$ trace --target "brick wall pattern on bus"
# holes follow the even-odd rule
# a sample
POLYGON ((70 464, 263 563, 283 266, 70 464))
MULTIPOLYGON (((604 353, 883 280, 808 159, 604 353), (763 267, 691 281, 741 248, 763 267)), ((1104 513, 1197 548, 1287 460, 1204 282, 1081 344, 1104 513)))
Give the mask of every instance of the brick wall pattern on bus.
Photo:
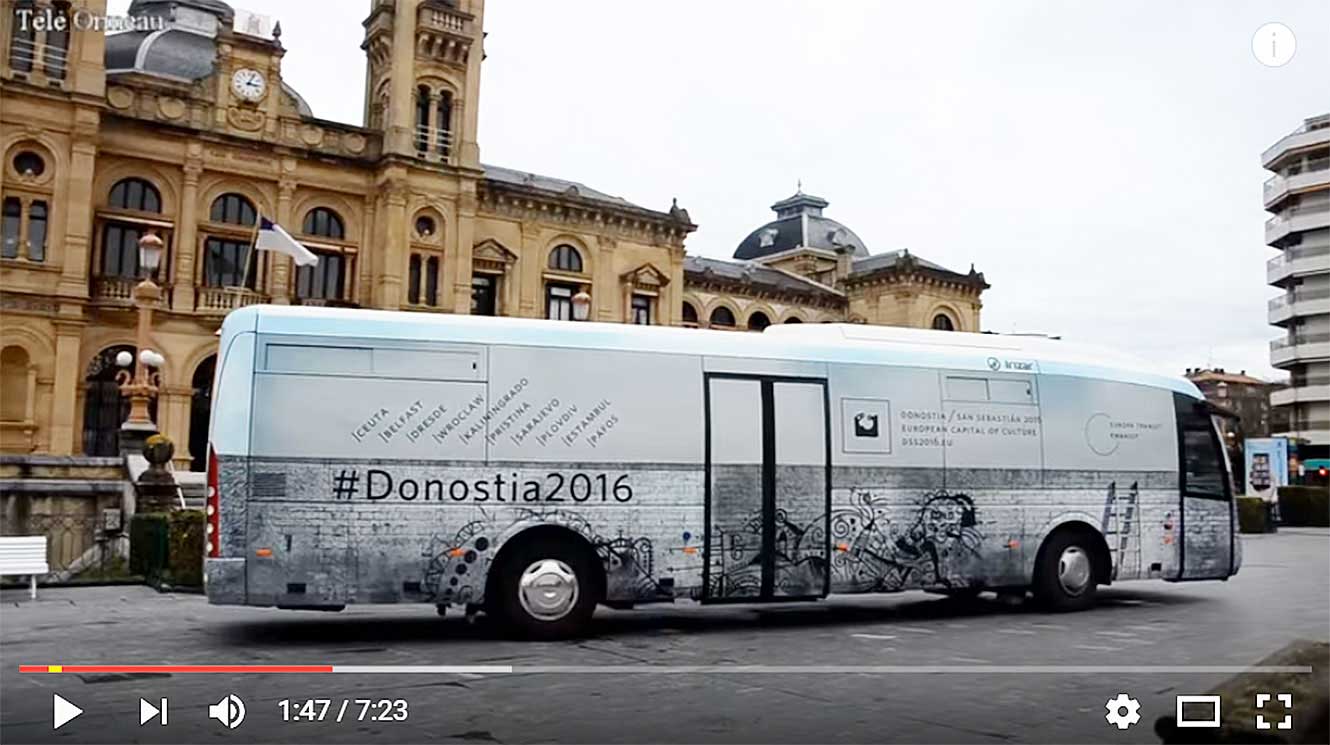
MULTIPOLYGON (((248 475, 241 459, 226 459, 222 465, 224 556, 248 556, 247 602, 255 604, 337 604, 349 602, 402 602, 477 603, 482 601, 489 566, 507 538, 531 526, 554 523, 584 536, 606 567, 609 599, 626 602, 702 596, 704 562, 710 560, 711 594, 724 598, 720 585, 740 586, 756 555, 725 554, 725 538, 715 533, 710 557, 704 549, 704 475, 701 466, 606 463, 506 464, 300 459, 252 459, 248 475), (459 480, 473 484, 496 477, 552 485, 551 474, 584 474, 594 484, 624 476, 633 496, 621 502, 613 494, 585 501, 506 501, 452 500, 445 485, 459 480), (367 498, 371 470, 389 474, 375 481, 377 500, 367 498), (304 584, 303 594, 288 593, 291 584, 304 584), (259 548, 271 549, 271 557, 252 555, 259 548), (251 499, 236 498, 253 487, 251 499)), ((819 467, 793 480, 814 492, 806 501, 793 492, 778 530, 779 561, 803 569, 783 572, 784 594, 820 594, 821 565, 829 564, 832 593, 1028 583, 1040 542, 1056 525, 1076 520, 1104 532, 1119 579, 1176 576, 1181 528, 1176 474, 1156 472, 990 469, 972 471, 835 466, 829 520, 815 508, 823 498, 819 467)), ((1227 505, 1187 505, 1188 573, 1227 570, 1227 505)), ((740 532, 760 527, 760 499, 746 499, 727 529, 740 532)), ((754 483, 751 467, 733 483, 754 483)), ((718 468, 712 479, 727 478, 718 468)))

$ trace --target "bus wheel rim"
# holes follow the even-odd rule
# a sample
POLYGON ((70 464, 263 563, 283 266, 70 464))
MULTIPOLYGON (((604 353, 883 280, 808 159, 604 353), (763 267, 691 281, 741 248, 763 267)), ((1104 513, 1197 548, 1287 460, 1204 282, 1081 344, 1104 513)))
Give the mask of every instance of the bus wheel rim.
POLYGON ((531 563, 521 575, 518 591, 519 600, 524 610, 533 617, 543 621, 557 621, 568 615, 576 605, 580 594, 580 586, 576 575, 568 565, 556 559, 541 559, 531 563))
POLYGON ((1058 578, 1062 588, 1068 595, 1078 596, 1085 592, 1091 581, 1091 562, 1088 554, 1078 546, 1070 546, 1063 550, 1058 563, 1058 578))

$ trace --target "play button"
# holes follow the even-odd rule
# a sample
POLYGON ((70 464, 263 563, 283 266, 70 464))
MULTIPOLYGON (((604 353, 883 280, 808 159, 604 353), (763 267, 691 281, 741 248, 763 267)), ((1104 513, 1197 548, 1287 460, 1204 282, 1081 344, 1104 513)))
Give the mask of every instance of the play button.
POLYGON ((53 729, 58 729, 83 713, 82 709, 57 694, 53 694, 53 729))

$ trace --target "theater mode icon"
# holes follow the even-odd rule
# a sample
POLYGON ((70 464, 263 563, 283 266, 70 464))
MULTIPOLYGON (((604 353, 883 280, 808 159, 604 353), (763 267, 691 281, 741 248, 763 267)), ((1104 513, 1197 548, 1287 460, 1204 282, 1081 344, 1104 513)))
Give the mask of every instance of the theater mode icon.
POLYGON ((1177 728, 1217 728, 1221 726, 1221 697, 1217 695, 1177 695, 1175 701, 1175 722, 1177 728), (1202 708, 1208 714, 1199 718, 1195 717, 1195 713, 1198 708, 1202 708), (1184 717, 1184 708, 1190 709, 1193 715, 1191 719, 1184 717))

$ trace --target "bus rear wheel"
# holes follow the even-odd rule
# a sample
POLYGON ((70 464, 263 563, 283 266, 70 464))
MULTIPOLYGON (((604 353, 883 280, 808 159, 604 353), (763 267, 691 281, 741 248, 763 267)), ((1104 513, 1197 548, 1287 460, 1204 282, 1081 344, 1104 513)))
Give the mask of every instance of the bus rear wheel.
POLYGON ((1073 531, 1063 531, 1049 538, 1042 550, 1035 571, 1033 590, 1036 598, 1046 609, 1058 612, 1078 611, 1092 607, 1095 601, 1099 568, 1096 564, 1096 553, 1090 540, 1083 534, 1073 531))
POLYGON ((544 640, 569 638, 585 633, 598 601, 598 588, 591 558, 586 551, 568 541, 541 537, 514 548, 514 553, 505 557, 499 569, 496 598, 492 598, 493 607, 502 623, 514 634, 526 638, 544 640))

